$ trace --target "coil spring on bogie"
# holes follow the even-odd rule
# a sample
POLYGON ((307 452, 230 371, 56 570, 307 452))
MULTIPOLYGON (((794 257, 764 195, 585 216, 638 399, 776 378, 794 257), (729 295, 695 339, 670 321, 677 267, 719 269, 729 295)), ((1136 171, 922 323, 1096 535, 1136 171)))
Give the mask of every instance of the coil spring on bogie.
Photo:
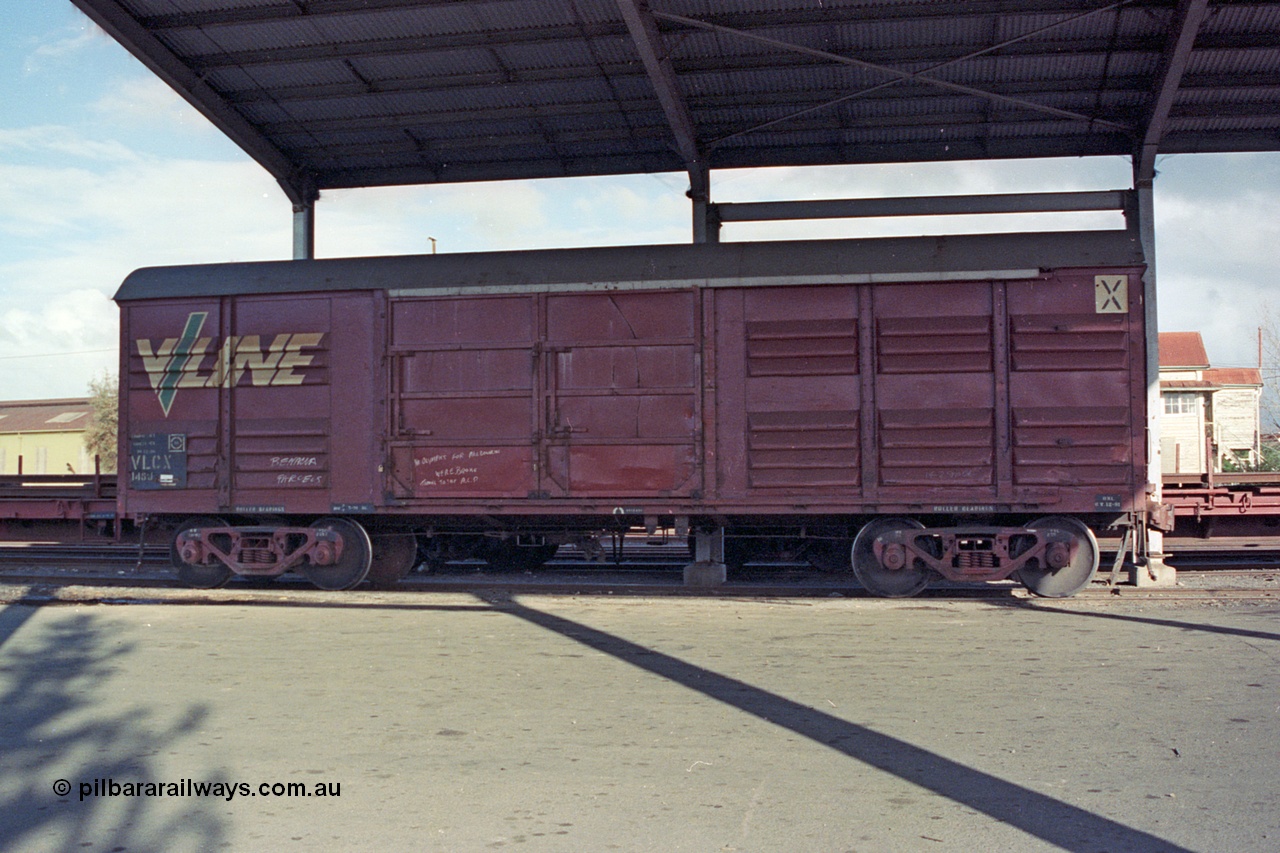
POLYGON ((243 565, 265 565, 273 563, 276 559, 274 554, 270 548, 244 548, 239 555, 239 562, 243 565))
POLYGON ((961 551, 956 556, 955 568, 964 569, 973 569, 977 568, 986 569, 996 568, 999 562, 996 553, 989 551, 961 551))

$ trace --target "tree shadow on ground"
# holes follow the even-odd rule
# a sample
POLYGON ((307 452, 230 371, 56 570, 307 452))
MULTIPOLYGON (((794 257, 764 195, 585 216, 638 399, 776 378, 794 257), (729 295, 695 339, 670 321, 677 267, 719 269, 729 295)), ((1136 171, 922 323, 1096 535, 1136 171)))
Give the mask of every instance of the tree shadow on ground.
POLYGON ((111 699, 110 708, 128 707, 128 711, 103 711, 113 674, 135 649, 118 627, 90 613, 15 603, 0 610, 0 784, 0 850, 90 850, 139 852, 215 849, 225 841, 222 820, 211 811, 221 799, 162 796, 81 796, 81 784, 102 780, 125 782, 166 782, 154 757, 171 753, 178 742, 201 729, 208 709, 192 706, 171 722, 163 723, 147 705, 147 695, 111 699))

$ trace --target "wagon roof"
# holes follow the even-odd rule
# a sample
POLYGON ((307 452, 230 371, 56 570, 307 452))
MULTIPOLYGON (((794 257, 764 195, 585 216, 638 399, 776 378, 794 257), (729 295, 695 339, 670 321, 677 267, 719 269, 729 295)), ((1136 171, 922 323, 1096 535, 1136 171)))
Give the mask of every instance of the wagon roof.
POLYGON ((1139 241, 1131 231, 1102 231, 750 243, 687 244, 242 263, 144 268, 128 276, 114 297, 119 302, 153 298, 317 291, 385 290, 394 291, 450 289, 455 291, 708 286, 968 279, 1038 275, 1041 270, 1071 267, 1131 267, 1143 264, 1139 241))

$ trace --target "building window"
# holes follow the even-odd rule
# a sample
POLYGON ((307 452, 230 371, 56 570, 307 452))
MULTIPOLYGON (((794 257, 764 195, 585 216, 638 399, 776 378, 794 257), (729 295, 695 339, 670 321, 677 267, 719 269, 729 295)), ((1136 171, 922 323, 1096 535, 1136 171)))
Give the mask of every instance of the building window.
POLYGON ((1197 394, 1185 392, 1171 392, 1163 394, 1164 408, 1164 414, 1188 414, 1197 412, 1197 394))

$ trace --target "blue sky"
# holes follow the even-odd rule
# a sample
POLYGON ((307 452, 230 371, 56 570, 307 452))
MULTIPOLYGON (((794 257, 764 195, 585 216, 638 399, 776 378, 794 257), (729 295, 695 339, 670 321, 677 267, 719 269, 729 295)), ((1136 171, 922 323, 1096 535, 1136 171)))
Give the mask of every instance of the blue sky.
MULTIPOLYGON (((90 378, 116 367, 117 319, 111 295, 130 270, 151 265, 288 258, 292 248, 290 204, 270 177, 66 0, 5 0, 0 16, 0 400, 85 396, 90 378)), ((683 174, 326 192, 318 205, 317 248, 320 257, 429 252, 434 238, 440 252, 689 241, 689 213, 683 174)), ((1161 329, 1203 331, 1214 364, 1248 366, 1256 357, 1255 329, 1261 305, 1275 292, 1280 241, 1280 155, 1172 155, 1159 159, 1156 198, 1161 329)), ((981 164, 945 164, 714 172, 711 195, 720 201, 1124 188, 1130 184, 1128 159, 1106 158, 981 164)), ((796 223, 728 226, 724 239, 925 233, 955 227, 989 229, 1097 226, 1096 215, 1020 224, 1006 217, 969 222, 796 223)))

